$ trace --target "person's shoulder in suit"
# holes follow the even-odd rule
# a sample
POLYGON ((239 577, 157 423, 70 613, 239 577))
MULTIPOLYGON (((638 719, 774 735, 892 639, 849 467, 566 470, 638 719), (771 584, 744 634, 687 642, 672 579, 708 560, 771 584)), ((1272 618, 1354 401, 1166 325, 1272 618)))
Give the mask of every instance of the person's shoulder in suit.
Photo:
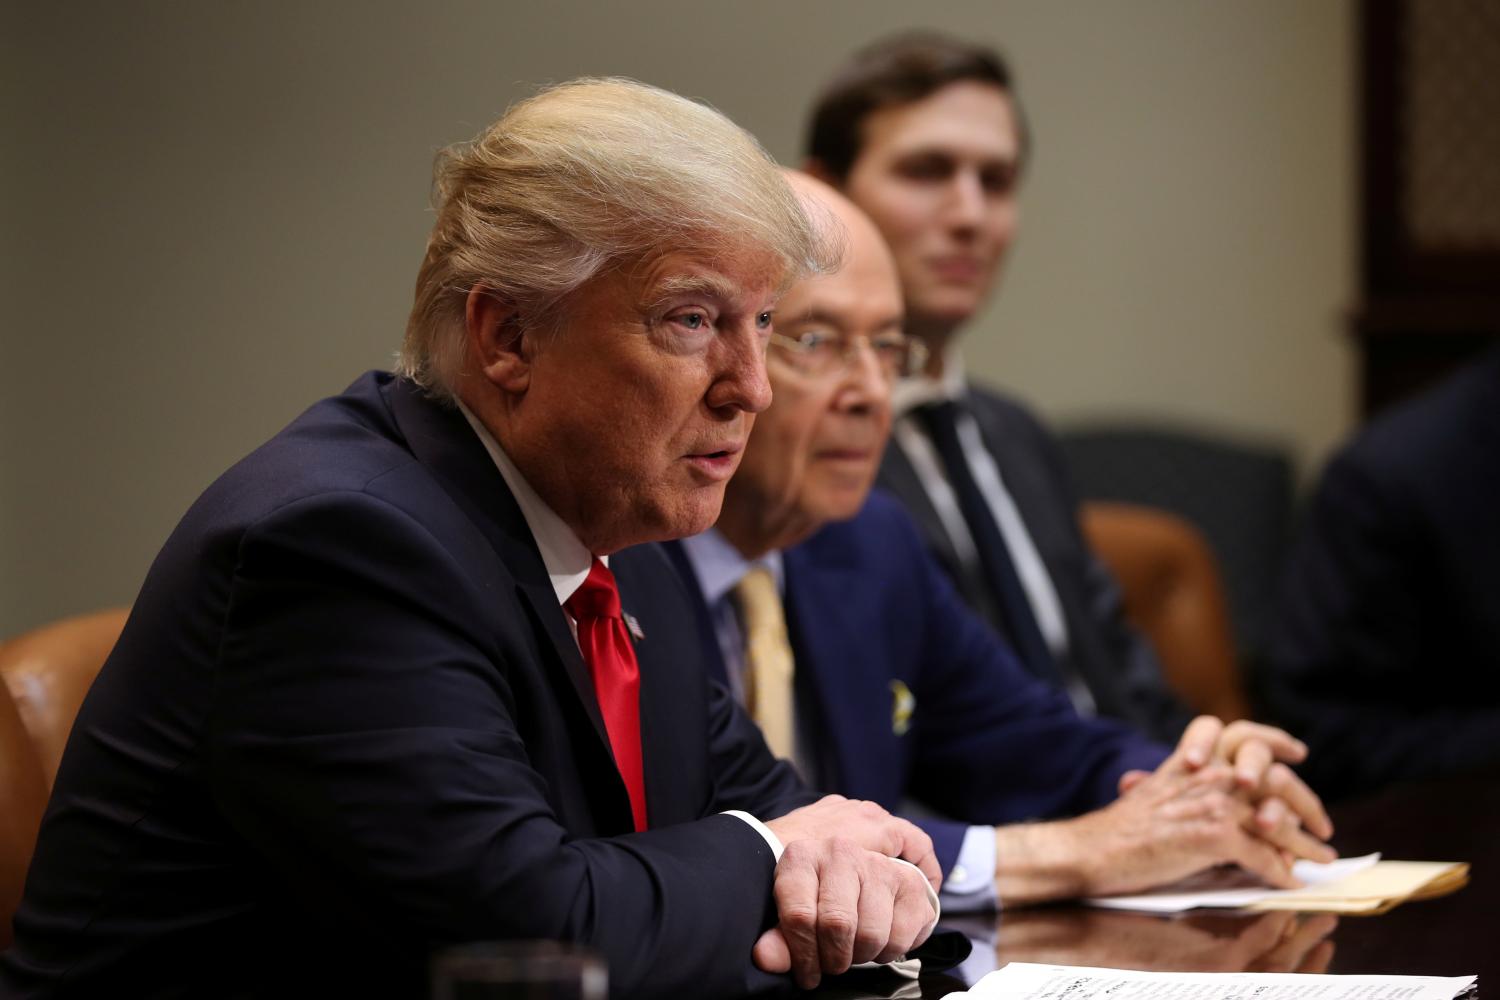
POLYGON ((1499 350, 1440 385, 1379 415, 1334 454, 1320 477, 1301 535, 1287 558, 1270 652, 1258 679, 1265 710, 1313 748, 1303 774, 1325 796, 1334 797, 1372 789, 1388 781, 1460 769, 1495 757, 1495 691, 1486 672, 1472 669, 1475 662, 1492 662, 1500 648, 1496 595, 1500 576, 1500 525, 1493 516, 1500 489, 1500 354, 1499 350))
POLYGON ((314 403, 289 424, 226 470, 204 493, 195 506, 217 515, 236 508, 249 512, 274 508, 298 497, 323 492, 362 489, 369 481, 394 468, 416 461, 405 446, 383 396, 395 383, 395 377, 385 372, 367 372, 339 394, 314 403))
POLYGON ((988 383, 970 380, 968 384, 969 403, 978 414, 992 420, 1004 421, 1006 425, 1030 436, 1051 437, 1050 431, 1027 402, 1012 392, 1000 388, 988 383))
POLYGON ((1481 462, 1474 459, 1500 454, 1500 348, 1436 386, 1374 418, 1343 446, 1330 462, 1330 472, 1356 471, 1376 487, 1391 487, 1403 483, 1414 487, 1481 477, 1500 483, 1500 461, 1481 462))
POLYGON ((1030 460, 1045 467, 1049 477, 1066 502, 1073 503, 1071 481, 1060 444, 1052 431, 1026 402, 1014 394, 984 383, 971 380, 968 385, 970 405, 979 423, 989 449, 1001 460, 1030 460))

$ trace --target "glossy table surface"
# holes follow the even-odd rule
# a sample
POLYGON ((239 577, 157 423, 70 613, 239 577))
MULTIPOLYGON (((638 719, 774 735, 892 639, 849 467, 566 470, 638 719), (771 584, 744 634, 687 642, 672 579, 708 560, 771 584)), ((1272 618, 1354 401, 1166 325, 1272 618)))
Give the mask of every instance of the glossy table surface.
MULTIPOLYGON (((1015 910, 967 927, 995 939, 997 966, 1017 961, 1174 971, 1326 972, 1340 974, 1479 975, 1481 989, 1500 981, 1500 772, 1396 787, 1372 796, 1333 805, 1334 845, 1346 856, 1378 851, 1392 860, 1469 861, 1470 884, 1442 898, 1409 902, 1378 916, 1255 914, 1202 910, 1175 918, 1105 911, 1071 905, 1015 910)), ((835 980, 812 996, 889 997, 894 983, 845 983, 835 980)), ((923 980, 920 996, 938 997, 964 988, 962 983, 944 975, 923 980)))

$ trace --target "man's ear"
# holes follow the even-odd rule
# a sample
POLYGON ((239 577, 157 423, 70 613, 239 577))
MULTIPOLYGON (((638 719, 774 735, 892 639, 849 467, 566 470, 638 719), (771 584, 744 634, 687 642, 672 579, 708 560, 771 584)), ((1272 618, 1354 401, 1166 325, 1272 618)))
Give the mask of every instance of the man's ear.
POLYGON ((502 390, 519 394, 525 392, 529 384, 531 361, 531 345, 524 336, 520 315, 514 304, 489 287, 477 283, 469 291, 465 306, 466 334, 470 349, 485 377, 502 390))
POLYGON ((837 190, 842 191, 843 187, 842 181, 834 176, 821 159, 814 157, 806 157, 800 168, 803 172, 837 190))

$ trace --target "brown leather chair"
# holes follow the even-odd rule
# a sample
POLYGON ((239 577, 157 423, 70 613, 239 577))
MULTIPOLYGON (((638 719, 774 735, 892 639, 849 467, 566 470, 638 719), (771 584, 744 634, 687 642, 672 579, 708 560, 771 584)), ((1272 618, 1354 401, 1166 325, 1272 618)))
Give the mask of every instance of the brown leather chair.
POLYGON ((22 722, 19 710, 5 688, 0 684, 0 950, 8 945, 11 938, 11 917, 21 897, 25 877, 47 796, 46 782, 29 735, 22 722))
POLYGON ((1169 685, 1191 709, 1230 720, 1249 717, 1248 703, 1237 664, 1225 596, 1218 565, 1202 534, 1187 520, 1157 508, 1110 502, 1088 502, 1082 506, 1082 527, 1092 548, 1110 569, 1122 588, 1126 614, 1131 623, 1148 637, 1161 662, 1169 685))
POLYGON ((0 644, 0 675, 18 707, 25 726, 35 746, 49 789, 54 779, 69 732, 85 694, 120 635, 128 613, 127 609, 111 609, 55 622, 0 644))
POLYGON ((121 632, 127 612, 121 608, 78 617, 44 626, 0 645, 0 756, 0 949, 11 939, 11 918, 19 899, 45 805, 71 726, 88 689, 121 632))

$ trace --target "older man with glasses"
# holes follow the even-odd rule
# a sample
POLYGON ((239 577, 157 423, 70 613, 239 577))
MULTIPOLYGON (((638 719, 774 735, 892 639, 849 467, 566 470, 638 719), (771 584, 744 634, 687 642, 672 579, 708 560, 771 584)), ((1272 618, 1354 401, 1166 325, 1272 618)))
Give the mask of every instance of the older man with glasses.
POLYGON ((1130 891, 1159 885, 1221 863, 1237 863, 1275 886, 1294 885, 1289 866, 1295 857, 1329 860, 1328 821, 1317 798, 1274 758, 1301 759, 1301 745, 1278 729, 1203 717, 1192 724, 1175 750, 1153 743, 1118 721, 1081 717, 1062 691, 1028 675, 1009 647, 964 604, 928 552, 913 521, 894 500, 871 489, 890 428, 892 383, 922 366, 922 346, 902 333, 903 306, 895 264, 873 223, 853 204, 818 181, 794 173, 793 183, 812 214, 846 233, 843 268, 798 282, 780 302, 767 365, 775 402, 760 416, 714 529, 668 547, 712 622, 715 643, 705 656, 744 701, 777 754, 792 761, 812 785, 894 807, 913 802, 950 819, 923 819, 943 869, 945 908, 958 909, 1130 891))

